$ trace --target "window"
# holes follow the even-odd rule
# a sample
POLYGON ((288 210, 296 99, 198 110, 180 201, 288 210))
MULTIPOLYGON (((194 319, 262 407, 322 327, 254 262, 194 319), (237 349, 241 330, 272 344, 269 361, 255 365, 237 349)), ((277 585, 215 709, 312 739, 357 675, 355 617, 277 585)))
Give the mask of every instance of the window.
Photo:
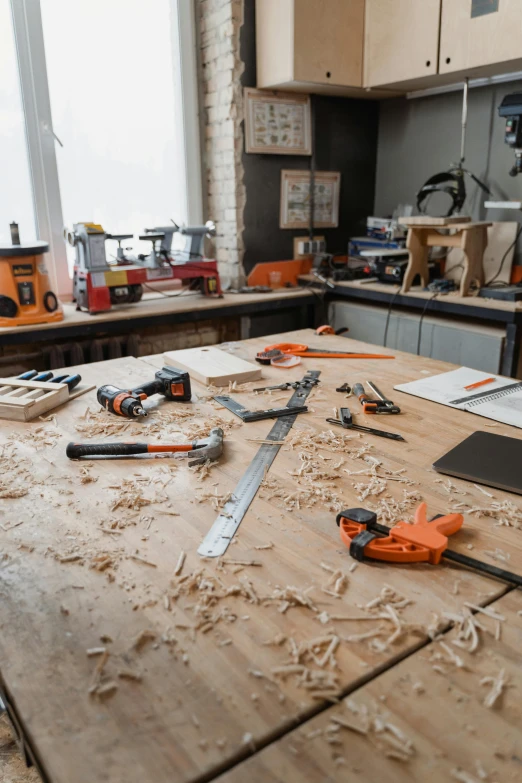
MULTIPOLYGON (((40 0, 54 131, 65 146, 56 148, 64 223, 68 226, 80 221, 100 222, 108 233, 143 233, 144 229, 186 219, 180 186, 179 143, 176 139, 175 106, 171 36, 171 0, 74 0, 40 0)), ((140 252, 150 253, 151 244, 134 239, 123 243, 140 252)), ((74 260, 74 248, 68 247, 69 261, 74 260)), ((116 250, 107 243, 107 253, 116 250)))
POLYGON ((1 129, 0 156, 0 170, 2 174, 2 186, 0 190, 0 243, 11 243, 9 224, 14 221, 19 224, 21 241, 30 241, 36 239, 36 229, 32 190, 25 137, 24 117, 20 91, 17 60, 9 0, 0 0, 0 119, 1 129))
MULTIPOLYGON (((74 250, 67 247, 68 263, 62 234, 64 226, 83 221, 100 222, 108 233, 131 233, 137 236, 123 244, 137 252, 150 252, 150 242, 140 242, 136 237, 146 229, 170 222, 202 222, 195 39, 192 3, 181 0, 11 0, 29 153, 24 150, 23 134, 19 132, 19 158, 25 156, 25 181, 28 185, 28 156, 31 186, 25 189, 30 204, 33 192, 38 237, 50 241, 59 295, 71 295, 70 279, 74 250)), ((16 100, 0 92, 0 111, 16 100)), ((0 154, 9 156, 11 168, 17 165, 15 155, 6 145, 0 154)), ((5 26, 0 15, 0 44, 5 36, 5 26)), ((25 239, 22 217, 9 214, 9 220, 18 219, 25 239)), ((0 0, 0 5, 8 16, 8 0, 0 0)), ((11 70, 16 72, 11 39, 11 70)), ((21 103, 18 95, 18 122, 21 126, 21 103)), ((108 256, 116 250, 107 243, 108 256)), ((0 57, 10 56, 7 46, 0 57)), ((5 212, 0 200, 0 220, 5 212)))

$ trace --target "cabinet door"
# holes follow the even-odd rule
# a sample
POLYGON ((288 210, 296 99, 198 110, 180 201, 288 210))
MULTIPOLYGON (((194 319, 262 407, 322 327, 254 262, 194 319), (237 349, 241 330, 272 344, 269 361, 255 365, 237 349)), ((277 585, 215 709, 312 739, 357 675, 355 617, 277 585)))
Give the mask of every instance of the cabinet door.
MULTIPOLYGON (((522 61, 522 0, 443 0, 442 13, 440 54, 440 73, 448 73, 504 63, 510 71, 509 63, 519 65, 516 61, 522 61)), ((494 69, 500 71, 502 67, 494 69)))
POLYGON ((441 0, 366 0, 365 67, 364 85, 368 87, 383 86, 416 79, 437 73, 441 0))
POLYGON ((294 79, 298 81, 358 87, 362 87, 365 0, 294 0, 294 79))

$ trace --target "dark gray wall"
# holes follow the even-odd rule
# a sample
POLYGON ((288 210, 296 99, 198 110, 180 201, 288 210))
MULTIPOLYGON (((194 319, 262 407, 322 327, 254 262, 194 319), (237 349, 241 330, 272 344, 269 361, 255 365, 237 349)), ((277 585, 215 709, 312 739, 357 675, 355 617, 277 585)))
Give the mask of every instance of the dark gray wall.
MULTIPOLYGON (((366 217, 373 212, 379 106, 377 102, 314 95, 316 123, 316 165, 318 170, 341 171, 341 183, 339 225, 338 229, 317 229, 316 234, 325 235, 329 252, 346 252, 349 236, 364 233, 366 217)), ((244 213, 245 229, 243 235, 245 246, 244 266, 247 274, 257 262, 292 259, 293 255, 293 237, 308 232, 279 229, 280 191, 280 173, 282 169, 309 169, 310 156, 275 155, 260 155, 243 153, 246 206, 244 213)), ((244 86, 256 86, 255 25, 255 0, 244 0, 244 24, 241 31, 241 56, 245 66, 242 82, 244 86)))
MULTIPOLYGON (((446 170, 451 163, 458 161, 460 154, 460 133, 462 106, 462 91, 409 100, 405 98, 382 101, 380 109, 375 207, 375 215, 388 216, 398 204, 415 204, 417 191, 431 175, 446 170)), ((508 175, 514 161, 514 152, 503 142, 505 121, 498 117, 497 108, 507 93, 522 91, 522 81, 469 90, 468 119, 465 167, 474 173, 490 187, 495 200, 522 200, 522 177, 513 178, 508 175)), ((466 178, 468 198, 463 210, 478 220, 517 220, 521 213, 510 211, 486 210, 483 205, 486 196, 470 179, 466 178)), ((522 263, 522 254, 520 245, 517 254, 518 262, 522 263)))

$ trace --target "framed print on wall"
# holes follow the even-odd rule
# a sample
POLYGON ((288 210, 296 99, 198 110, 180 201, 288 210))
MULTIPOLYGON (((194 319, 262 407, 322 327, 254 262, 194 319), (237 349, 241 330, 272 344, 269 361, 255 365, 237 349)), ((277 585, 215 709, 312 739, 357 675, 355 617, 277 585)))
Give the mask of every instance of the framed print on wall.
POLYGON ((244 94, 245 102, 245 143, 246 153, 300 155, 311 155, 311 113, 309 96, 245 88, 244 94))
MULTIPOLYGON (((281 170, 280 229, 309 229, 310 217, 310 170, 281 170)), ((316 171, 314 175, 314 228, 337 228, 339 221, 340 172, 316 171)))

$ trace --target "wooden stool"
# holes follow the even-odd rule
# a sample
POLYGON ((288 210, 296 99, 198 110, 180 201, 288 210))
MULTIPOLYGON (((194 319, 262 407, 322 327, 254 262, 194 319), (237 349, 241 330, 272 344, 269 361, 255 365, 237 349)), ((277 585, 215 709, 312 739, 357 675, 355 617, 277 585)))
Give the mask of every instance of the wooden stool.
POLYGON ((493 224, 486 222, 473 222, 449 223, 445 225, 431 225, 428 217, 425 224, 410 225, 408 230, 407 245, 409 252, 409 259, 401 291, 404 293, 410 290, 414 278, 418 274, 424 287, 429 284, 428 255, 428 248, 438 246, 459 248, 464 252, 463 271, 460 282, 460 296, 467 297, 472 281, 481 287, 484 283, 483 256, 488 243, 487 228, 493 224), (441 229, 451 229, 453 233, 439 233, 441 229))

